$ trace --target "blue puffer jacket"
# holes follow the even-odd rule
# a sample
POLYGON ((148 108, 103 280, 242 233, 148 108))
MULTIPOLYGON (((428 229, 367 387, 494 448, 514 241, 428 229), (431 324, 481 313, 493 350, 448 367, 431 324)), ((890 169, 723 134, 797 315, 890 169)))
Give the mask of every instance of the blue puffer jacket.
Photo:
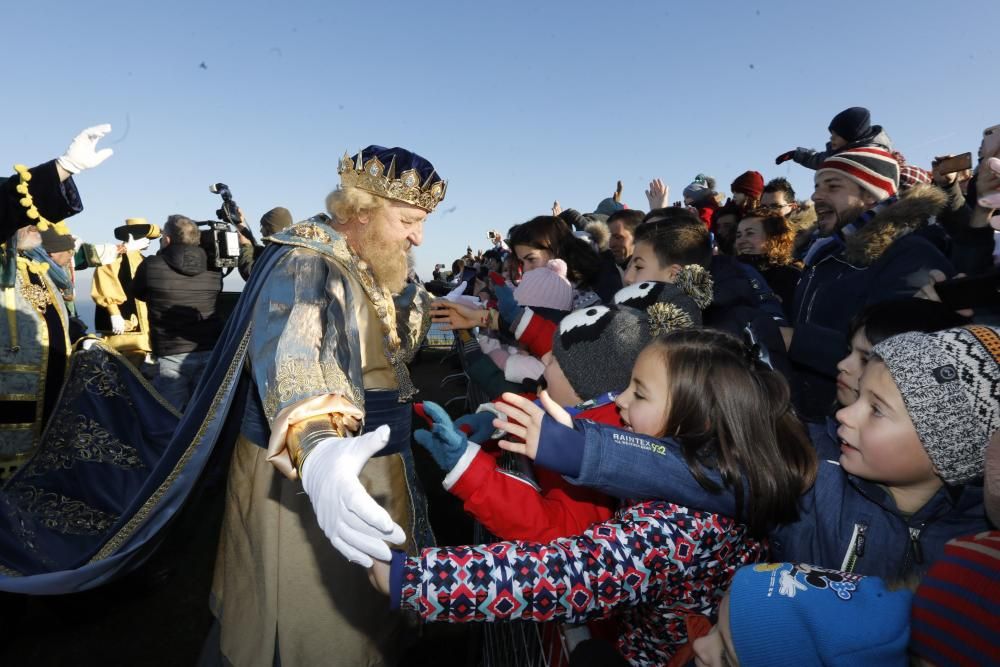
MULTIPOLYGON (((820 461, 815 485, 801 497, 799 521, 771 530, 772 560, 804 563, 891 579, 924 572, 941 555, 947 540, 989 529, 984 510, 981 483, 955 487, 943 487, 922 509, 908 517, 899 512, 889 492, 879 485, 845 473, 838 462, 840 454, 835 421, 809 429, 820 461)), ((700 486, 691 473, 676 442, 668 439, 661 440, 586 421, 574 421, 575 431, 546 417, 535 463, 561 473, 572 482, 591 487, 620 498, 656 498, 727 516, 735 516, 735 496, 730 492, 713 493, 700 486)), ((706 468, 705 475, 714 482, 722 484, 716 472, 706 468)))
POLYGON ((933 269, 942 271, 948 276, 955 275, 954 267, 937 246, 923 235, 912 233, 926 226, 928 219, 944 206, 947 197, 935 186, 918 186, 911 189, 897 201, 883 208, 845 241, 838 237, 818 240, 825 245, 810 255, 796 290, 792 311, 794 334, 788 352, 795 374, 793 386, 797 407, 807 419, 821 422, 835 399, 836 363, 847 354, 849 323, 867 305, 895 299, 912 297, 927 280, 928 272, 933 269))

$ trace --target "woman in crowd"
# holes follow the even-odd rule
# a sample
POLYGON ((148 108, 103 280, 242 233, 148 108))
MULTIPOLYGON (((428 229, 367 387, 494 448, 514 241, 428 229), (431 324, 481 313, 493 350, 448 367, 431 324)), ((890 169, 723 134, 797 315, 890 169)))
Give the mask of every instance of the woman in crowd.
POLYGON ((794 296, 795 287, 801 274, 801 264, 793 259, 792 255, 796 233, 785 217, 775 211, 758 208, 752 211, 737 224, 735 239, 735 251, 742 261, 755 267, 764 277, 768 284, 781 301, 785 314, 789 316, 794 296))

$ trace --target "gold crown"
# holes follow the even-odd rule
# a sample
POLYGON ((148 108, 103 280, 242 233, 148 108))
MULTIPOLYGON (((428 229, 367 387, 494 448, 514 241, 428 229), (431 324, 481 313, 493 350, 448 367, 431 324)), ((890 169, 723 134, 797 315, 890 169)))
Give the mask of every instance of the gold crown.
POLYGON ((432 171, 421 185, 419 172, 415 169, 408 169, 396 177, 395 155, 387 169, 377 157, 372 157, 363 163, 360 150, 356 162, 346 153, 340 162, 338 169, 343 187, 356 187, 376 195, 410 204, 423 209, 429 213, 443 200, 448 185, 442 180, 431 182, 436 173, 432 171))

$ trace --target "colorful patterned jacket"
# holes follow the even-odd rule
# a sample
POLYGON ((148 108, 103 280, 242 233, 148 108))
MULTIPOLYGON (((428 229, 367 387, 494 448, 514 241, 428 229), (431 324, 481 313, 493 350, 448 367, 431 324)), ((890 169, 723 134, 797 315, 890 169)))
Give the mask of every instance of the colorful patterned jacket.
POLYGON ((613 521, 595 525, 577 537, 559 538, 547 544, 524 542, 501 542, 489 545, 426 549, 416 558, 395 551, 389 582, 393 606, 417 612, 425 621, 486 622, 511 620, 580 622, 622 611, 622 630, 617 645, 623 656, 634 665, 662 665, 686 640, 685 617, 691 613, 715 617, 717 605, 733 574, 740 566, 762 560, 766 555, 764 545, 748 536, 745 527, 725 517, 694 511, 663 501, 649 501, 619 510, 613 521))

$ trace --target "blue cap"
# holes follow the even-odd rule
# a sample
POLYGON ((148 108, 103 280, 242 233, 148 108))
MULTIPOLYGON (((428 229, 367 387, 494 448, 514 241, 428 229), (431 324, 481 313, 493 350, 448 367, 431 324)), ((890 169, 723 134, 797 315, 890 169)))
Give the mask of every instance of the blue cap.
POLYGON ((882 579, 799 564, 777 563, 742 567, 734 576, 729 593, 729 621, 734 650, 741 665, 788 665, 796 667, 873 665, 906 667, 912 593, 908 590, 889 591, 882 579))

